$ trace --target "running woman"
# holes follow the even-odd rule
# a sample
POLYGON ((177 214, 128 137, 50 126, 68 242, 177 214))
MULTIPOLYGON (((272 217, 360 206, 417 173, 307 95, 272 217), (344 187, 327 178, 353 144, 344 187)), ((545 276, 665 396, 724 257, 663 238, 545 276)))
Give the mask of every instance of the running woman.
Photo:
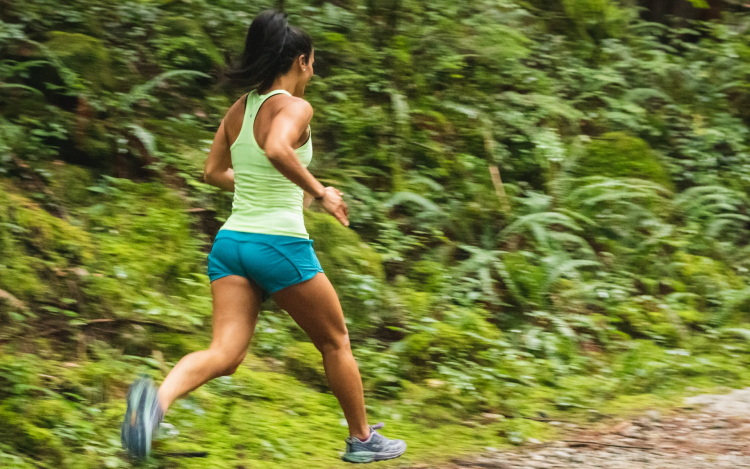
POLYGON ((251 90, 229 109, 216 134, 205 165, 205 182, 234 193, 232 213, 217 235, 208 259, 208 269, 213 299, 213 337, 209 349, 192 353, 181 359, 157 389, 150 379, 137 379, 128 390, 126 411, 121 434, 123 446, 134 458, 145 458, 150 453, 152 437, 172 402, 214 378, 233 374, 245 357, 255 327, 262 302, 270 297, 296 321, 321 353, 330 388, 342 407, 350 431, 343 460, 362 463, 396 458, 406 451, 405 441, 387 438, 375 431, 383 425, 368 426, 361 378, 352 352, 341 306, 334 289, 320 266, 304 224, 303 209, 314 199, 343 225, 348 226, 348 212, 340 191, 332 187, 325 187, 306 169, 313 155, 309 123, 313 114, 312 106, 302 98, 306 85, 313 75, 314 52, 310 36, 299 28, 289 25, 285 14, 269 9, 259 14, 250 25, 240 65, 228 75, 245 83, 251 90))

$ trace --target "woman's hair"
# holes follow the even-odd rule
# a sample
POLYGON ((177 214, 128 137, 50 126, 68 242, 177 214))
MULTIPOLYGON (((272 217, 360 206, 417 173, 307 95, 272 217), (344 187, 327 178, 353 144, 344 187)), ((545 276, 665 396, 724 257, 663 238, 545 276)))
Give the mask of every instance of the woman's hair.
POLYGON ((308 61, 312 52, 312 41, 309 35, 300 28, 289 25, 286 14, 273 10, 267 10, 262 12, 254 19, 249 28, 246 38, 245 47, 238 65, 227 72, 225 76, 235 81, 258 91, 270 88, 277 77, 289 71, 296 58, 303 54, 308 61))

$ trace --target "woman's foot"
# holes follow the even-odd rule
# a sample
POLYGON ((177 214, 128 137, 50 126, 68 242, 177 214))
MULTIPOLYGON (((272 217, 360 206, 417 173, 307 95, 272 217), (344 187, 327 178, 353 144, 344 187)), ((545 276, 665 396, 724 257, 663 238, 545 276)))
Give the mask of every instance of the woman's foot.
POLYGON ((379 434, 376 429, 382 428, 384 424, 380 423, 370 427, 371 432, 370 436, 367 440, 363 441, 355 437, 351 436, 346 439, 346 451, 342 458, 344 461, 356 463, 366 463, 397 458, 405 452, 407 447, 403 440, 393 439, 389 439, 379 434))
POLYGON ((140 459, 148 457, 151 449, 151 441, 163 418, 164 413, 158 401, 158 390, 151 379, 139 378, 130 386, 127 395, 127 408, 121 429, 121 440, 123 447, 132 457, 140 459))

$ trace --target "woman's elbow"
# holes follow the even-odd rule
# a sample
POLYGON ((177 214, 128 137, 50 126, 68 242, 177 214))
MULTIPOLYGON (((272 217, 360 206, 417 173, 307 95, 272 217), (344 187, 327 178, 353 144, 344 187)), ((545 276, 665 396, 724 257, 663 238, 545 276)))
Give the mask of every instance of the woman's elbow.
POLYGON ((283 145, 275 144, 267 145, 264 151, 267 158, 274 165, 283 160, 287 150, 283 145))
POLYGON ((203 179, 204 183, 211 185, 214 185, 215 181, 214 175, 213 173, 208 171, 204 171, 203 174, 203 179))
POLYGON ((281 159, 279 154, 275 152, 265 151, 266 157, 273 166, 276 166, 281 159))

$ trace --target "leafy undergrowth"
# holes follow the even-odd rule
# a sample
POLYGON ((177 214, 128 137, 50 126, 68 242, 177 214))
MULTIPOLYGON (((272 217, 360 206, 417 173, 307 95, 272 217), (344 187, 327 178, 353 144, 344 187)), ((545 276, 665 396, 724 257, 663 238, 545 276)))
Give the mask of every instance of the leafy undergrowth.
MULTIPOLYGON (((554 438, 558 428, 534 418, 573 422, 584 425, 608 418, 633 415, 648 409, 669 409, 681 405, 684 395, 750 385, 750 345, 744 342, 726 343, 722 354, 695 343, 692 348, 668 351, 642 341, 629 350, 606 358, 591 373, 566 375, 554 386, 534 383, 534 376, 524 376, 525 383, 505 382, 507 389, 502 408, 483 414, 468 412, 458 390, 436 380, 407 385, 399 399, 383 400, 368 394, 368 414, 371 422, 386 422, 386 435, 406 439, 410 446, 407 455, 382 467, 402 467, 425 462, 436 464, 489 447, 498 448, 554 438)), ((174 405, 154 449, 154 458, 143 467, 166 468, 252 467, 265 468, 296 467, 300 462, 311 468, 346 467, 339 459, 347 432, 343 415, 333 395, 316 390, 286 373, 283 362, 251 353, 235 375, 214 380, 174 405)), ((0 414, 2 418, 0 460, 8 468, 55 467, 130 467, 119 445, 119 426, 125 409, 124 394, 128 383, 138 374, 148 374, 160 381, 169 365, 158 352, 149 358, 125 355, 103 343, 94 342, 90 360, 62 361, 59 355, 46 352, 31 354, 9 348, 0 349, 0 414)), ((195 350, 207 344, 206 338, 193 338, 184 347, 195 350)))
MULTIPOLYGON (((388 436, 406 439, 409 445, 409 452, 398 461, 384 463, 381 467, 402 467, 427 462, 437 465, 459 456, 472 454, 486 447, 500 448, 527 443, 530 437, 543 441, 554 438, 558 427, 522 417, 556 419, 586 425, 607 418, 632 415, 651 409, 668 410, 682 405, 682 396, 750 383, 746 351, 742 356, 669 354, 652 348, 622 354, 612 361, 612 372, 593 376, 573 376, 565 379, 558 387, 520 386, 506 403, 515 411, 502 418, 498 414, 462 416, 462 408, 447 409, 443 402, 452 392, 434 385, 410 386, 401 400, 389 401, 369 400, 368 413, 372 422, 386 422, 385 432, 388 436), (631 375, 631 365, 639 368, 631 375)), ((158 450, 161 454, 154 467, 237 467, 245 463, 249 467, 272 468, 291 467, 300 462, 312 468, 349 467, 338 461, 346 434, 340 409, 332 395, 315 392, 286 375, 269 371, 268 365, 252 355, 233 377, 220 379, 198 392, 189 400, 176 404, 167 421, 179 431, 179 435, 166 436, 158 450), (209 452, 207 458, 174 460, 167 453, 209 452)))

